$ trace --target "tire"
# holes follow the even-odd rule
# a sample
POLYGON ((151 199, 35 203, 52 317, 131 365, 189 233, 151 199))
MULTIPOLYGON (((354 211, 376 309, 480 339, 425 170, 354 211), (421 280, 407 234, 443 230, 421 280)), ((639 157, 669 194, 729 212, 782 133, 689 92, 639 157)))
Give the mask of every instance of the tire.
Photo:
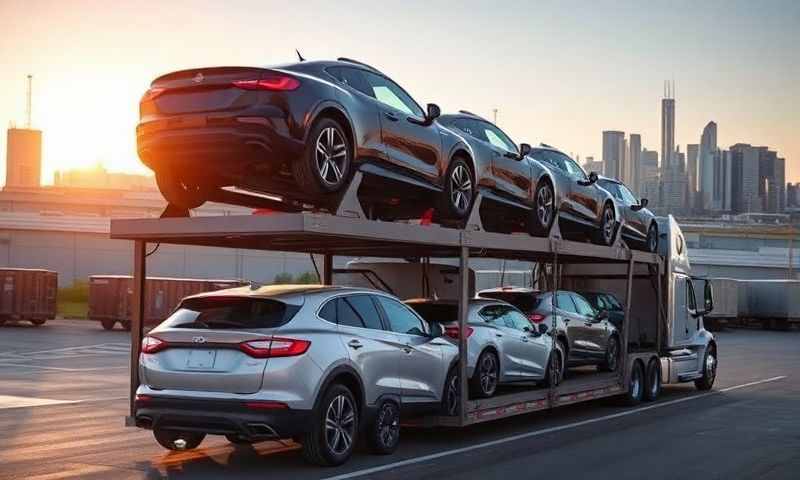
POLYGON ((463 225, 470 213, 476 193, 476 188, 473 171, 468 162, 461 157, 454 157, 451 161, 446 173, 444 188, 439 198, 439 209, 440 214, 444 220, 455 221, 463 225))
POLYGON ((704 356, 703 367, 703 376, 700 378, 694 381, 695 385, 698 390, 704 391, 712 389, 715 381, 718 364, 717 359, 717 354, 715 345, 711 344, 707 349, 704 356))
POLYGON ((458 377, 458 366, 456 365, 450 369, 446 378, 442 399, 441 411, 443 416, 458 416, 460 413, 460 383, 458 377))
POLYGON ((644 387, 644 374, 641 362, 636 361, 632 368, 627 391, 623 398, 623 403, 628 406, 634 406, 640 403, 643 399, 644 387))
POLYGON ((643 400, 648 402, 655 401, 661 393, 661 366, 658 359, 652 359, 648 364, 646 373, 645 384, 645 388, 643 396, 643 400))
POLYGON ((618 335, 612 335, 609 339, 607 345, 604 360, 602 364, 598 365, 598 369, 607 372, 613 372, 617 370, 619 366, 620 346, 618 335))
POLYGON ((116 321, 111 319, 101 319, 100 322, 102 326, 103 329, 108 331, 113 330, 114 327, 116 323, 116 321))
POLYGON ((490 351, 483 351, 478 358, 472 378, 470 380, 470 390, 472 395, 479 398, 488 398, 494 395, 496 391, 499 378, 499 362, 496 354, 490 351))
POLYGON ((600 228, 595 232, 595 243, 606 246, 610 246, 613 244, 616 231, 615 225, 616 221, 614 209, 611 204, 606 204, 603 209, 600 228))
POLYGON ((205 437, 206 433, 190 432, 185 432, 169 430, 165 430, 155 429, 153 434, 157 442, 166 449, 179 451, 182 450, 190 450, 198 447, 205 437))
POLYGON ((315 197, 325 196, 342 190, 349 182, 351 175, 353 159, 353 148, 344 128, 339 121, 329 118, 320 118, 312 127, 308 135, 308 140, 301 158, 291 163, 293 175, 299 188, 315 197))
POLYGON ((313 415, 312 427, 302 438, 303 454, 307 461, 317 465, 326 466, 337 466, 346 462, 350 457, 357 441, 359 414, 355 400, 350 390, 341 384, 334 384, 326 391, 313 415))
POLYGON ((557 341, 555 345, 555 349, 552 350, 548 361, 546 374, 545 375, 544 386, 549 387, 555 387, 559 385, 564 376, 566 361, 565 349, 562 341, 557 341))
POLYGON ((234 434, 229 434, 225 435, 226 440, 229 442, 236 445, 249 445, 255 442, 254 441, 234 434))
POLYGON ((556 217, 555 198, 554 191, 551 183, 541 179, 534 195, 534 207, 530 214, 528 225, 530 234, 536 236, 548 236, 556 217))
POLYGON ((207 188, 197 183, 180 179, 179 177, 168 171, 160 171, 156 173, 156 180, 159 190, 166 201, 176 207, 188 210, 200 207, 207 201, 209 192, 207 188))
POLYGON ((41 326, 45 324, 47 320, 45 319, 30 319, 30 322, 35 326, 41 326))
POLYGON ((394 402, 386 401, 381 404, 375 417, 367 431, 367 440, 370 450, 374 453, 380 455, 385 455, 393 453, 398 448, 400 437, 400 408, 394 402))
POLYGON ((656 253, 658 250, 659 237, 657 224, 652 223, 648 229, 645 246, 646 250, 652 253, 656 253))

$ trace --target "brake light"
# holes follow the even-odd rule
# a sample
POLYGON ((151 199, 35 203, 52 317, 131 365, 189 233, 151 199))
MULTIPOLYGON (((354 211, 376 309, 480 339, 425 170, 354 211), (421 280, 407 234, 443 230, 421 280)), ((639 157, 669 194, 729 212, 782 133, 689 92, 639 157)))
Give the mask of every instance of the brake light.
POLYGON ((135 397, 135 404, 138 405, 150 403, 152 401, 152 397, 148 395, 143 395, 137 394, 135 397))
POLYGON ((166 88, 160 87, 152 87, 144 93, 143 98, 142 96, 141 102, 154 100, 154 99, 162 94, 166 91, 166 88))
POLYGON ((141 348, 141 353, 152 354, 162 351, 168 347, 168 343, 154 336, 147 335, 142 339, 141 348))
POLYGON ((261 358, 284 357, 303 355, 310 348, 311 341, 273 337, 272 339, 266 339, 247 341, 239 344, 241 351, 254 358, 261 358))
MULTIPOLYGON (((451 327, 446 327, 444 333, 449 337, 455 339, 459 339, 459 329, 456 325, 451 327)), ((472 327, 466 326, 466 337, 469 338, 472 334, 474 330, 472 327)))
POLYGON ((542 315, 534 313, 535 314, 530 314, 528 317, 531 322, 536 324, 540 323, 545 320, 545 317, 542 315))
POLYGON ((246 80, 240 80, 232 82, 235 87, 246 90, 286 91, 290 91, 298 88, 300 83, 296 78, 283 74, 271 74, 258 79, 246 80))
POLYGON ((257 410, 267 410, 284 409, 288 409, 288 407, 285 403, 273 401, 252 401, 250 402, 245 402, 245 406, 250 409, 257 410))

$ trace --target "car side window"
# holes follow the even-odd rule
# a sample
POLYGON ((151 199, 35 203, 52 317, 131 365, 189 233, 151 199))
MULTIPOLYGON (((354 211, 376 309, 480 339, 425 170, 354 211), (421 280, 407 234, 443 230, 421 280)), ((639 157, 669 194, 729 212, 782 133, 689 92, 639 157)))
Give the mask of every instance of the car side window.
POLYGON ((326 70, 332 75, 341 82, 364 94, 372 97, 372 91, 368 86, 360 70, 354 68, 340 67, 333 67, 326 70))
POLYGON ((504 316, 509 309, 507 306, 501 305, 491 305, 482 308, 479 312, 479 316, 484 319, 488 323, 498 326, 507 326, 504 316))
POLYGON ((598 182, 600 187, 608 191, 616 200, 623 201, 622 193, 620 192, 619 185, 615 182, 603 180, 598 182))
POLYGON ((454 125, 460 130, 470 136, 477 138, 472 127, 471 122, 465 119, 458 119, 454 121, 454 125))
POLYGON ((569 157, 563 154, 552 152, 555 155, 559 156, 565 167, 565 170, 574 178, 580 180, 588 180, 588 177, 581 167, 569 157))
POLYGON ((556 295, 556 306, 561 310, 578 314, 577 309, 571 297, 568 293, 564 292, 558 292, 556 295))
POLYGON ((581 296, 577 294, 573 294, 572 299, 576 306, 577 312, 581 315, 589 317, 593 317, 597 315, 597 313, 594 308, 590 305, 588 301, 581 296))
POLYGON ((359 295, 354 295, 346 297, 346 299, 357 313, 358 313, 366 327, 374 329, 383 329, 383 328, 378 311, 374 303, 371 299, 369 295, 363 294, 359 295))
POLYGON ((480 122, 485 136, 490 144, 497 147, 510 152, 514 153, 518 152, 516 146, 503 132, 493 125, 485 122, 480 122))
POLYGON ((421 107, 397 84, 385 77, 364 71, 362 73, 366 79, 367 83, 372 91, 372 96, 380 102, 386 105, 409 115, 413 115, 423 119, 425 115, 421 107))
POLYGON ((524 331, 526 328, 530 330, 532 328, 531 323, 525 316, 518 311, 514 309, 510 309, 505 316, 507 323, 511 322, 510 323, 514 329, 524 331))
POLYGON ((625 185, 619 185, 619 189, 623 200, 627 205, 637 205, 639 202, 637 198, 633 194, 625 185))
POLYGON ((323 319, 332 323, 337 323, 337 305, 338 299, 334 298, 326 302, 320 310, 319 313, 319 317, 323 319))
POLYGON ((377 299, 385 313, 389 323, 390 330, 397 333, 426 336, 428 331, 425 324, 410 308, 395 300, 378 295, 377 299))
POLYGON ((337 323, 340 325, 353 327, 366 328, 365 324, 359 315, 348 301, 344 298, 339 298, 337 301, 337 323))

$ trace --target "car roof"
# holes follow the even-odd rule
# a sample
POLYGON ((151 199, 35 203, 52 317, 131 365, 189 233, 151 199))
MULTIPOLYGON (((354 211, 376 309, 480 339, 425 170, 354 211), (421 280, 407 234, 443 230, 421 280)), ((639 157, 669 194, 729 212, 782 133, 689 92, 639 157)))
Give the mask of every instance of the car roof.
MULTIPOLYGON (((442 299, 420 298, 410 299, 404 300, 404 303, 411 305, 441 305, 458 306, 458 300, 452 299, 442 299)), ((497 303, 503 304, 507 303, 497 299, 475 298, 471 298, 469 301, 470 306, 488 304, 495 304, 497 303)))
POLYGON ((357 293, 384 293, 377 290, 358 288, 335 286, 331 286, 316 284, 283 284, 279 285, 253 286, 247 286, 200 293, 185 298, 198 298, 220 296, 251 298, 272 298, 321 293, 344 293, 348 292, 357 293))
POLYGON ((528 287, 507 286, 505 287, 499 287, 481 290, 478 294, 479 295, 486 293, 541 293, 539 290, 528 287))
POLYGON ((439 118, 447 120, 448 119, 470 119, 483 121, 488 123, 494 125, 491 121, 476 114, 465 110, 461 110, 457 113, 449 113, 441 115, 439 118))
POLYGON ((382 76, 387 76, 383 72, 372 66, 362 62, 344 57, 341 57, 336 60, 308 60, 300 62, 295 62, 277 65, 266 66, 266 68, 286 69, 289 70, 296 68, 301 69, 309 67, 317 67, 321 68, 336 67, 342 67, 342 66, 361 69, 373 72, 382 76))

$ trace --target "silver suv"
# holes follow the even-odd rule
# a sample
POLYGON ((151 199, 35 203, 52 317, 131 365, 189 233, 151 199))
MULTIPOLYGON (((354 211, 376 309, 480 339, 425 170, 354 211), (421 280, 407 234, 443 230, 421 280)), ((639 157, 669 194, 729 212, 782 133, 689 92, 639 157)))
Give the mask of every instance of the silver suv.
POLYGON ((137 426, 153 430, 156 440, 167 449, 196 448, 207 434, 224 434, 232 443, 247 443, 269 439, 292 438, 302 444, 306 459, 321 465, 340 465, 350 457, 360 432, 366 435, 370 447, 378 453, 391 453, 399 442, 399 418, 401 409, 434 410, 458 400, 445 396, 446 385, 453 384, 458 350, 449 340, 440 337, 441 329, 430 325, 393 296, 373 290, 304 285, 294 286, 244 287, 186 297, 172 315, 143 339, 140 360, 141 386, 137 389, 135 416, 137 426))

